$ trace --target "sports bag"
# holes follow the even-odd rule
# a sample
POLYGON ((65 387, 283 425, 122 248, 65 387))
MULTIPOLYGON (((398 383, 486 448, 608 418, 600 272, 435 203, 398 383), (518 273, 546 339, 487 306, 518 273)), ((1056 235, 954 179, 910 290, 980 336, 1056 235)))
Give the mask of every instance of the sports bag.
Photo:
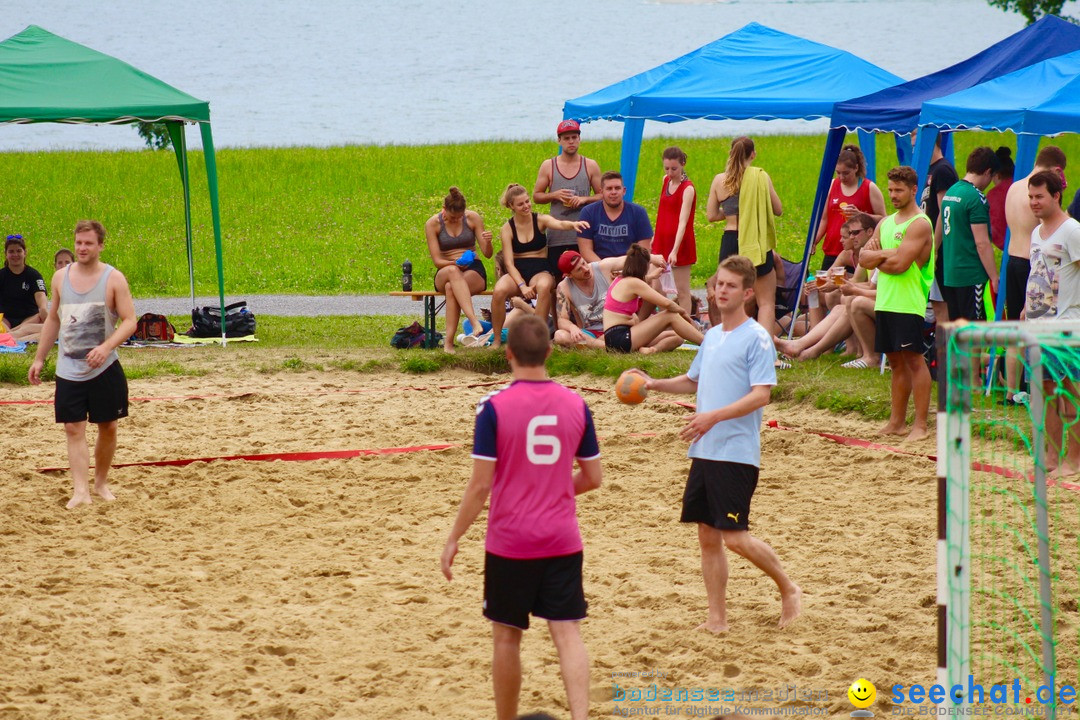
POLYGON ((146 341, 172 341, 175 335, 175 328, 163 314, 146 313, 139 318, 133 337, 137 340, 146 341))
MULTIPOLYGON (((225 337, 242 337, 256 334, 256 317, 248 310, 246 301, 240 301, 225 306, 225 337)), ((206 306, 192 310, 192 326, 186 334, 191 337, 209 338, 221 336, 221 315, 220 308, 215 306, 206 306)))
MULTIPOLYGON (((411 324, 412 325, 399 328, 395 333, 390 342, 391 346, 400 349, 405 349, 419 347, 423 347, 427 336, 425 331, 418 321, 411 324)), ((434 343, 436 344, 442 341, 443 337, 442 333, 435 333, 434 343)))

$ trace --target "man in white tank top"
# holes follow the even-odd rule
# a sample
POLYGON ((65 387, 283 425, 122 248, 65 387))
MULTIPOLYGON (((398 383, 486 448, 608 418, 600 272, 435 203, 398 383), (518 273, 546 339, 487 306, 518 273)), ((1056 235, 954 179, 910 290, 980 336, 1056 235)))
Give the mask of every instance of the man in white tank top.
POLYGON ((40 384, 44 362, 56 340, 60 339, 54 407, 56 422, 64 424, 74 489, 68 509, 91 503, 89 480, 89 451, 86 441, 86 420, 99 426, 94 458, 94 492, 106 501, 115 499, 108 486, 107 477, 116 448, 117 420, 127 416, 127 383, 115 350, 131 336, 136 326, 135 310, 130 289, 123 274, 99 260, 105 237, 105 228, 98 221, 80 221, 75 228, 75 263, 55 273, 52 279, 52 303, 42 329, 37 352, 27 376, 32 385, 40 384))

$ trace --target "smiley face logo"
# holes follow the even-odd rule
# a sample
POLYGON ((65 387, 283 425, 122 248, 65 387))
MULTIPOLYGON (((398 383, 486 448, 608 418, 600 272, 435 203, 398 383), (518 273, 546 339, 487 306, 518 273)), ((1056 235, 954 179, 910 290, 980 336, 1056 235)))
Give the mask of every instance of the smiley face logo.
POLYGON ((864 709, 873 704, 876 698, 876 689, 872 683, 863 678, 859 678, 851 684, 848 690, 848 697, 853 706, 859 709, 864 709))

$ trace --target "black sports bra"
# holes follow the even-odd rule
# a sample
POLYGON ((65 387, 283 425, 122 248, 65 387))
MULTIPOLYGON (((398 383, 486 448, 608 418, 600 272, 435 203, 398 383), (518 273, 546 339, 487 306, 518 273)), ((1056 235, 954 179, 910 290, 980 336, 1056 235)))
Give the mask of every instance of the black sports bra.
POLYGON ((510 218, 509 223, 512 234, 512 238, 511 247, 514 254, 533 252, 544 249, 547 245, 547 239, 545 234, 539 229, 537 213, 532 213, 533 231, 533 237, 531 241, 523 244, 519 241, 515 222, 513 217, 510 218))

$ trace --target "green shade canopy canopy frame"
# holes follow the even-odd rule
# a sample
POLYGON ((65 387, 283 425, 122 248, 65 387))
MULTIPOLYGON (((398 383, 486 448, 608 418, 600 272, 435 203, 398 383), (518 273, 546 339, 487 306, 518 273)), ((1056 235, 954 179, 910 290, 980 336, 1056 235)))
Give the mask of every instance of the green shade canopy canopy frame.
POLYGON ((216 161, 211 131, 208 103, 185 93, 120 60, 31 25, 21 32, 0 43, 0 124, 54 122, 76 124, 125 124, 140 121, 165 123, 174 148, 183 187, 187 254, 192 307, 195 302, 189 173, 185 127, 186 123, 197 123, 200 128, 207 174, 215 244, 219 298, 222 320, 222 340, 224 344, 224 276, 216 161))

